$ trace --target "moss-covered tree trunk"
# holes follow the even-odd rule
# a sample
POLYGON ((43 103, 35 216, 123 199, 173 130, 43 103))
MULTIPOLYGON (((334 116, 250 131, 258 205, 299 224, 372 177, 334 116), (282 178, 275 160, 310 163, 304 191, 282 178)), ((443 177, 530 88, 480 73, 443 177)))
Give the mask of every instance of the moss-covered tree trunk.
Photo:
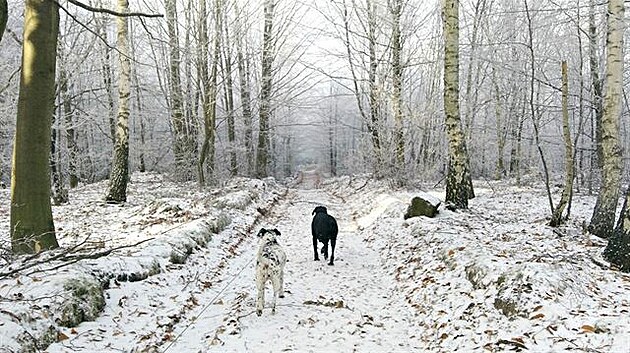
MULTIPOLYGON (((127 192, 127 187, 129 176, 129 118, 130 112, 129 107, 131 70, 128 29, 128 17, 117 17, 117 48, 119 52, 120 74, 118 87, 119 95, 119 100, 115 134, 114 153, 110 175, 108 192, 105 198, 107 202, 118 203, 126 202, 127 192)), ((117 11, 123 13, 128 12, 128 0, 118 0, 117 11)))
POLYGON ((464 135, 461 126, 459 102, 459 0, 443 0, 443 13, 445 46, 444 67, 444 106, 446 118, 446 126, 449 143, 448 164, 446 183, 446 204, 452 209, 464 209, 468 207, 468 200, 472 193, 472 185, 470 181, 469 161, 467 154, 464 135))
POLYGON ((11 204, 10 227, 13 253, 33 253, 52 248, 58 247, 52 215, 50 195, 50 171, 49 160, 51 141, 51 119, 53 112, 57 41, 59 20, 58 6, 53 2, 46 0, 27 0, 24 14, 25 18, 21 73, 13 154, 11 184, 11 204))
POLYGON ((607 35, 606 84, 602 121, 602 143, 603 157, 602 184, 588 229, 592 233, 602 238, 608 238, 613 232, 616 210, 619 194, 621 171, 621 152, 619 144, 619 123, 622 110, 623 86, 623 50, 624 20, 624 0, 610 0, 608 4, 608 31, 607 35))

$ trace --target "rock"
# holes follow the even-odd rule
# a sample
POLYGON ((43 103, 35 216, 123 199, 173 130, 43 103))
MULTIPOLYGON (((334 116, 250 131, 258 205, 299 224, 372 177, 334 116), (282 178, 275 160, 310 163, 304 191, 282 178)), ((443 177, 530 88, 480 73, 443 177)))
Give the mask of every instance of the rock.
POLYGON ((438 208, 441 203, 439 199, 427 194, 422 195, 413 197, 407 211, 404 216, 404 219, 420 216, 435 217, 439 211, 438 212, 438 208))

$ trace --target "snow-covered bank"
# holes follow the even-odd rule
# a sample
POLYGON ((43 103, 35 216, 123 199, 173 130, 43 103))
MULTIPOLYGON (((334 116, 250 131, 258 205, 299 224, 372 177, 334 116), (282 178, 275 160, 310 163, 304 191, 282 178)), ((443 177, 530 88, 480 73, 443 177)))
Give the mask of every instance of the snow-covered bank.
MULTIPOLYGON (((472 352, 514 350, 541 352, 584 351, 621 353, 630 351, 630 276, 609 269, 600 255, 606 242, 582 232, 582 223, 590 217, 595 198, 575 195, 572 222, 559 229, 548 227, 546 195, 540 190, 499 185, 488 185, 493 188, 477 188, 478 197, 471 201, 470 211, 454 213, 443 209, 437 218, 414 218, 404 221, 401 216, 405 211, 406 204, 392 203, 380 217, 364 230, 368 244, 380 252, 389 273, 397 281, 397 290, 404 294, 407 303, 415 310, 417 323, 421 326, 419 337, 421 351, 449 352, 453 351, 472 352)), ((375 197, 357 193, 350 203, 365 204, 375 197)), ((408 200, 412 194, 398 191, 399 198, 408 200)), ((389 193, 383 190, 373 191, 373 195, 389 193)))
MULTIPOLYGON (((44 350, 50 343, 67 340, 73 336, 74 328, 84 321, 97 319, 105 307, 111 306, 112 288, 121 286, 124 281, 138 281, 181 266, 193 252, 207 246, 212 237, 228 227, 231 232, 246 233, 287 191, 271 179, 263 180, 234 179, 221 188, 202 192, 192 183, 182 185, 170 182, 155 174, 134 174, 129 192, 129 202, 122 206, 107 205, 101 201, 104 184, 88 185, 73 191, 71 204, 54 208, 57 235, 63 248, 32 259, 20 257, 10 259, 0 267, 0 352, 32 352, 44 350), (64 252, 78 245, 78 251, 64 252), (15 274, 7 275, 21 267, 25 268, 15 274)), ((9 208, 5 199, 3 214, 9 208)))

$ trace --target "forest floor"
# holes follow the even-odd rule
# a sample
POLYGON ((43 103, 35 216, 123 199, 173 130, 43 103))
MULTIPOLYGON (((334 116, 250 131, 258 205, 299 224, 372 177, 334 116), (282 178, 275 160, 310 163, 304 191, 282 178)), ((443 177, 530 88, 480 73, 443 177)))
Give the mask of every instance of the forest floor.
MULTIPOLYGON (((270 182, 259 183, 242 180, 219 190, 200 192, 190 185, 177 185, 155 175, 134 177, 128 204, 123 207, 102 204, 103 184, 84 186, 73 192, 75 202, 54 209, 58 233, 66 236, 60 243, 69 244, 90 232, 90 239, 106 248, 132 244, 152 238, 176 237, 173 229, 195 219, 216 218, 217 199, 224 200, 221 209, 232 220, 213 236, 207 246, 196 247, 183 263, 160 261, 160 273, 133 282, 112 280, 105 294, 105 307, 93 320, 58 330, 55 344, 33 350, 49 352, 455 352, 529 351, 534 352, 630 352, 630 276, 610 269, 600 255, 606 242, 582 232, 582 223, 589 218, 595 197, 576 194, 569 224, 557 229, 548 227, 546 195, 538 188, 510 186, 507 182, 481 182, 476 185, 476 196, 467 212, 451 212, 441 208, 438 217, 402 219, 411 196, 425 192, 444 200, 443 190, 427 188, 393 189, 385 183, 347 177, 321 181, 306 177, 301 184, 288 189, 270 182), (267 286, 267 306, 259 318, 255 313, 254 258, 258 244, 255 234, 260 227, 278 228, 288 260, 285 270, 285 298, 279 299, 275 315, 269 307, 272 290, 267 286), (325 205, 340 225, 334 267, 313 259, 310 230, 311 213, 316 205, 325 205)), ((57 283, 40 273, 31 276, 17 275, 0 280, 0 352, 18 351, 16 340, 20 327, 33 331, 38 327, 17 311, 15 302, 28 302, 31 309, 44 289, 57 283)), ((0 205, 2 229, 8 229, 8 200, 0 205)), ((120 267, 120 259, 110 255, 101 259, 100 266, 120 267)), ((0 274, 11 266, 0 266, 0 274)), ((148 245, 150 241, 124 251, 148 245)))

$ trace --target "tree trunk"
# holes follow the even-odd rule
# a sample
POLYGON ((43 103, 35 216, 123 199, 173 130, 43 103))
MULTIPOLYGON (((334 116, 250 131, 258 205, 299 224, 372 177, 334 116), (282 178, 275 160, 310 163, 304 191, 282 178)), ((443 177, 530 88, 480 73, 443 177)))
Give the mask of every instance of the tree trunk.
POLYGON ((603 104, 602 100, 603 96, 602 83, 599 77, 599 67, 597 47, 597 29, 595 21, 595 0, 590 0, 589 9, 589 51, 590 67, 593 91, 592 94, 593 107, 595 115, 595 129, 594 140, 596 152, 596 160, 598 168, 600 171, 603 167, 604 160, 602 144, 602 124, 603 104))
POLYGON ((60 162, 61 160, 60 141, 61 137, 60 120, 63 115, 62 108, 62 104, 59 107, 59 113, 56 120, 54 114, 52 118, 52 126, 50 158, 50 162, 52 185, 51 193, 53 205, 61 205, 68 202, 68 194, 67 190, 64 186, 63 175, 60 162))
MULTIPOLYGON (((105 198, 106 202, 115 203, 121 203, 126 201, 127 195, 127 185, 129 177, 129 118, 130 78, 131 70, 128 28, 128 17, 117 17, 117 48, 119 52, 120 74, 118 88, 119 98, 115 137, 114 150, 109 182, 108 192, 105 198)), ((128 0, 118 0, 117 7, 118 12, 124 13, 128 13, 128 0)))
POLYGON ((243 53, 246 40, 244 40, 246 31, 243 31, 243 25, 239 14, 236 21, 237 30, 236 37, 237 42, 236 46, 237 54, 237 66, 239 77, 239 82, 240 96, 244 128, 244 144, 246 159, 246 175, 250 176, 254 168, 253 163, 254 157, 252 119, 250 88, 249 80, 250 75, 248 59, 245 59, 243 53))
POLYGON ((223 23, 225 36, 224 49, 224 68, 223 76, 225 80, 225 95, 228 131, 228 145, 230 160, 230 175, 235 177, 238 173, 238 166, 236 148, 236 141, 234 111, 234 99, 232 73, 232 57, 230 37, 227 14, 226 10, 223 23))
MULTIPOLYGON (((137 113, 137 119, 139 123, 140 144, 139 149, 139 171, 143 173, 146 172, 146 163, 145 159, 146 143, 146 136, 142 99, 142 90, 140 86, 138 71, 135 65, 132 70, 132 75, 133 85, 135 89, 135 98, 137 113)), ((130 40, 132 57, 135 61, 137 57, 136 53, 137 47, 134 42, 134 37, 131 35, 130 40)), ((131 27, 131 31, 133 34, 133 27, 131 27)))
POLYGON ((554 214, 554 206, 551 193, 549 175, 547 164, 542 147, 540 139, 539 126, 539 119, 536 115, 535 102, 535 56, 533 44, 534 43, 533 36, 533 24, 529 9, 527 0, 525 0, 524 3, 528 26, 528 41, 527 46, 529 53, 530 60, 529 103, 531 117, 534 130, 534 138, 539 156, 540 156, 543 169, 544 178, 551 214, 554 214))
POLYGON ((602 184, 588 229, 592 233, 602 238, 608 238, 613 232, 616 208, 618 200, 621 172, 621 150, 619 144, 619 123, 622 110, 623 86, 623 48, 624 22, 624 0, 610 0, 608 4, 608 24, 606 70, 606 90, 605 94, 602 121, 602 145, 603 155, 602 184))
POLYGON ((3 35, 5 31, 8 18, 8 11, 7 0, 0 0, 0 42, 1 42, 3 35))
POLYGON ((401 61, 402 45, 400 23, 402 12, 402 0, 390 0, 390 10, 393 24, 392 37, 392 78, 393 82, 392 103, 394 119, 394 139, 396 163, 396 168, 399 180, 404 178, 403 173, 405 166, 405 145, 403 127, 402 92, 403 70, 401 61))
POLYGON ((34 253, 44 250, 58 247, 54 228, 50 198, 50 179, 49 156, 51 145, 51 119, 53 112, 57 41, 59 20, 58 6, 53 2, 45 0, 26 0, 24 16, 25 20, 23 39, 22 65, 18 103, 12 167, 10 229, 13 252, 17 254, 34 253))
POLYGON ((275 0, 265 0, 264 5, 264 24, 263 41, 262 64, 261 78, 262 82, 261 86, 259 116, 259 125, 258 148, 256 162, 256 176, 260 178, 268 176, 268 164, 270 153, 269 128, 271 112, 271 95, 273 74, 272 69, 275 53, 274 54, 273 21, 275 6, 275 0))
POLYGON ((369 132, 371 136, 374 156, 374 169, 377 176, 382 174, 381 139, 379 131, 380 127, 379 96, 379 88, 377 84, 378 59, 376 51, 376 39, 377 23, 376 6, 373 0, 366 0, 368 15, 368 31, 369 69, 368 73, 369 93, 369 98, 370 118, 367 124, 369 132))
POLYGON ((198 165, 199 184, 201 186, 205 185, 206 181, 204 166, 207 159, 208 163, 208 169, 210 178, 214 176, 214 162, 216 129, 216 112, 218 62, 220 58, 221 38, 221 0, 215 0, 215 9, 214 13, 215 29, 213 60, 210 73, 210 79, 205 83, 204 96, 204 138, 200 154, 198 165))
POLYGON ((173 128, 173 148, 177 178, 180 180, 191 180, 193 177, 193 166, 191 162, 195 157, 190 149, 186 126, 180 70, 180 53, 177 26, 177 16, 176 0, 166 0, 165 7, 165 12, 169 38, 169 76, 171 121, 173 128))
MULTIPOLYGON (((113 143, 115 143, 116 125, 115 117, 116 115, 114 97, 114 88, 112 80, 111 55, 111 49, 108 44, 104 46, 104 55, 101 59, 101 70, 103 77, 102 77, 106 92, 109 110, 107 116, 110 129, 110 135, 108 136, 113 143)), ((107 31, 108 16, 104 14, 98 26, 97 33, 107 42, 109 42, 107 31)))
POLYGON ((444 37, 445 41, 444 48, 444 107, 446 118, 446 126, 449 145, 448 168, 446 182, 446 203, 450 209, 464 209, 468 208, 470 174, 464 134, 461 127, 459 103, 459 0, 444 0, 443 5, 444 37))
POLYGON ((562 224, 568 217, 563 218, 564 209, 569 205, 573 187, 574 173, 574 159, 573 148, 569 123, 568 100, 568 83, 567 62, 563 60, 562 65, 562 110, 563 132, 565 147, 565 186, 558 205, 553 211, 553 213, 551 217, 550 226, 556 227, 562 224))

